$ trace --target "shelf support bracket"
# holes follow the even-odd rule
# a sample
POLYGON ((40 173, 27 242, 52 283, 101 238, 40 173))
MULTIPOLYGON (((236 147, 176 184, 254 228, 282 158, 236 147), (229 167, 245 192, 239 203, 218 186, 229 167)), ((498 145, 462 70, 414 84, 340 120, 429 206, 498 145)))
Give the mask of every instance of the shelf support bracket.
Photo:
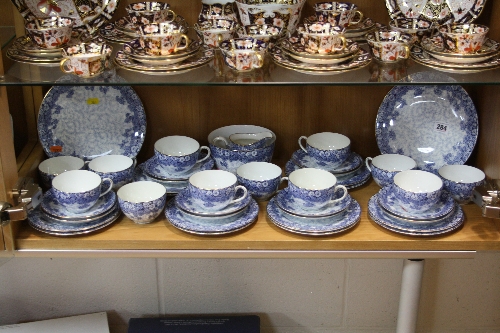
POLYGON ((418 311, 423 272, 424 264, 424 259, 406 259, 403 266, 402 279, 397 324, 397 333, 414 333, 416 330, 418 311))

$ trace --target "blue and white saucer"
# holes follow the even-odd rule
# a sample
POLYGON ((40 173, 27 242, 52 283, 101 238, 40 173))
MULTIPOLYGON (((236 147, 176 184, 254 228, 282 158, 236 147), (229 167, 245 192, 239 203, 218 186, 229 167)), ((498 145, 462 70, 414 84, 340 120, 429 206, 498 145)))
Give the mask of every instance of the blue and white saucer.
MULTIPOLYGON (((303 217, 327 217, 332 215, 337 214, 344 210, 348 208, 352 198, 348 193, 345 198, 338 203, 334 204, 329 204, 324 207, 319 211, 307 211, 299 208, 294 199, 289 196, 288 191, 288 187, 278 192, 275 202, 278 207, 284 211, 290 214, 303 217)), ((334 199, 340 198, 344 193, 344 191, 337 191, 334 195, 334 199)))
POLYGON ((432 236, 444 234, 455 230, 462 226, 464 219, 464 214, 461 208, 458 204, 455 204, 455 211, 448 217, 442 220, 437 221, 434 223, 414 223, 409 221, 405 221, 392 216, 379 205, 379 194, 375 194, 368 202, 368 212, 373 221, 382 227, 391 231, 401 234, 413 236, 432 236))
POLYGON ((133 177, 134 181, 153 181, 163 185, 166 189, 168 195, 175 195, 186 188, 188 184, 188 180, 168 181, 155 178, 151 177, 144 172, 144 168, 145 162, 137 166, 134 171, 134 175, 133 177))
POLYGON ((205 170, 209 170, 213 168, 215 164, 214 159, 210 158, 201 162, 196 163, 190 170, 184 173, 177 174, 173 174, 164 169, 157 161, 157 159, 154 155, 153 157, 146 161, 143 168, 145 173, 152 178, 156 178, 160 180, 173 180, 177 181, 182 180, 188 180, 190 176, 197 172, 205 170))
POLYGON ((61 222, 60 220, 54 219, 42 211, 41 207, 39 206, 32 210, 28 214, 28 222, 30 226, 37 230, 48 234, 60 236, 70 236, 90 233, 106 227, 115 221, 120 216, 121 212, 117 203, 116 202, 111 210, 102 216, 90 222, 73 223, 61 222))
POLYGON ((276 203, 276 197, 273 197, 269 202, 267 206, 267 213, 272 222, 278 227, 287 231, 298 234, 304 235, 321 236, 339 233, 347 230, 353 227, 360 220, 361 208, 358 202, 353 199, 351 200, 348 208, 342 213, 331 216, 329 219, 321 218, 319 224, 314 218, 310 219, 305 219, 302 221, 292 220, 287 216, 285 212, 280 209, 276 203))
POLYGON ((381 207, 390 213, 396 216, 413 220, 420 220, 424 222, 441 218, 452 212, 455 206, 455 203, 452 197, 448 192, 444 191, 443 192, 438 202, 428 210, 416 212, 408 212, 401 207, 398 200, 394 194, 393 185, 383 187, 379 192, 379 203, 381 207))
MULTIPOLYGON (((212 217, 222 217, 238 212, 242 210, 250 204, 252 198, 249 193, 242 201, 235 203, 230 204, 224 208, 218 211, 209 211, 211 212, 204 211, 192 201, 189 189, 185 189, 178 193, 174 200, 176 205, 179 209, 187 212, 194 215, 212 217)), ((238 191, 236 195, 235 199, 241 197, 241 193, 239 193, 243 191, 238 191)))
POLYGON ((42 211, 52 218, 62 220, 67 223, 80 223, 84 220, 90 221, 101 217, 111 210, 116 202, 116 195, 114 191, 110 191, 106 194, 98 199, 96 203, 89 211, 81 213, 74 213, 69 211, 63 206, 58 203, 51 188, 43 196, 40 206, 42 211))
POLYGON ((253 198, 250 203, 244 210, 243 214, 236 217, 230 217, 226 218, 216 217, 211 219, 201 218, 199 220, 193 220, 192 216, 187 218, 185 214, 175 205, 175 200, 171 200, 167 203, 165 211, 165 216, 172 225, 178 229, 185 232, 198 235, 219 235, 231 233, 241 230, 248 227, 256 221, 259 211, 259 207, 257 203, 253 198))
POLYGON ((336 168, 332 168, 325 164, 319 163, 312 158, 305 152, 301 149, 294 151, 291 159, 296 162, 300 167, 305 168, 316 168, 325 170, 330 172, 335 175, 344 173, 348 173, 353 171, 361 166, 363 161, 360 155, 354 152, 353 151, 346 161, 336 168))

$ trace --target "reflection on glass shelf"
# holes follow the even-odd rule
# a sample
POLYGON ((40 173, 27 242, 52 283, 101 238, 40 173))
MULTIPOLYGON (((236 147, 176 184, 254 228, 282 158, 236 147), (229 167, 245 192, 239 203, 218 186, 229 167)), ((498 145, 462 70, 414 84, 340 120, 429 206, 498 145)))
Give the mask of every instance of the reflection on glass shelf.
POLYGON ((0 27, 0 41, 1 49, 2 49, 7 46, 7 45, 15 36, 15 30, 13 26, 4 26, 0 27))

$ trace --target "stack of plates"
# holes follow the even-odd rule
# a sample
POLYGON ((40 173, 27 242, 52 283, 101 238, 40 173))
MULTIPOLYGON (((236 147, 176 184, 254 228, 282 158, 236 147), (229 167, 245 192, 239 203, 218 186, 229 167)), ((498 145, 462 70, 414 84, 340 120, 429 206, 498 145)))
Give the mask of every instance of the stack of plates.
POLYGON ((341 165, 335 168, 328 167, 327 165, 321 165, 308 156, 303 150, 299 149, 292 154, 292 158, 285 164, 285 172, 287 176, 294 171, 301 168, 313 168, 322 169, 330 172, 336 176, 338 184, 346 186, 346 188, 350 189, 358 187, 364 184, 369 180, 371 176, 370 172, 366 167, 360 155, 354 152, 352 152, 349 158, 341 165))
POLYGON ((424 38, 419 45, 414 45, 411 50, 411 54, 413 59, 418 62, 441 71, 461 73, 469 73, 498 68, 500 64, 500 44, 492 39, 487 38, 482 47, 478 52, 471 54, 461 54, 449 51, 444 48, 442 39, 438 37, 433 37, 429 38, 424 38))
POLYGON ((45 194, 40 205, 28 213, 28 221, 31 227, 39 231, 53 235, 64 236, 76 235, 89 233, 103 228, 114 222, 120 216, 120 211, 115 193, 111 191, 100 198, 96 203, 89 211, 82 213, 73 213, 66 210, 63 206, 59 205, 54 196, 52 190, 48 190, 45 194))
POLYGON ((168 220, 173 226, 185 232, 200 235, 218 235, 236 232, 250 226, 257 218, 259 210, 257 202, 248 194, 241 202, 230 204, 221 210, 214 212, 209 212, 205 211, 192 202, 189 189, 185 189, 166 204, 165 214, 168 220))
POLYGON ((451 196, 448 192, 444 192, 438 202, 434 206, 427 210, 412 213, 405 210, 400 206, 398 200, 394 195, 393 184, 383 188, 369 200, 368 211, 371 218, 379 225, 384 228, 397 233, 413 236, 433 236, 448 233, 461 227, 464 221, 464 215, 460 206, 456 204, 451 196))
POLYGON ((209 170, 213 168, 215 164, 214 160, 211 157, 204 161, 196 163, 188 172, 180 174, 171 174, 158 164, 156 157, 153 157, 145 162, 137 166, 134 172, 134 181, 144 181, 142 180, 154 181, 161 184, 166 187, 167 194, 173 195, 177 194, 186 188, 188 184, 188 180, 190 176, 197 172, 205 170, 209 170))
POLYGON ((299 72, 308 74, 325 75, 340 73, 347 71, 361 68, 369 64, 372 58, 369 52, 363 49, 360 49, 357 43, 351 40, 347 40, 347 46, 344 50, 333 53, 325 54, 315 54, 307 52, 298 37, 291 37, 281 41, 279 44, 270 50, 271 55, 275 63, 283 67, 295 70, 299 72))
MULTIPOLYGON (((345 37, 354 41, 361 42, 365 42, 366 40, 365 35, 370 32, 374 30, 376 26, 375 22, 370 18, 364 18, 360 23, 346 27, 344 34, 345 37)), ((304 18, 304 23, 309 24, 313 23, 317 21, 317 17, 314 15, 304 18)))
POLYGON ((320 236, 335 234, 345 231, 353 227, 360 220, 361 209, 359 203, 348 195, 341 201, 334 205, 328 205, 317 211, 305 211, 299 208, 290 198, 286 189, 280 191, 277 195, 270 200, 267 206, 267 213, 272 222, 278 227, 290 232, 303 235, 320 236))

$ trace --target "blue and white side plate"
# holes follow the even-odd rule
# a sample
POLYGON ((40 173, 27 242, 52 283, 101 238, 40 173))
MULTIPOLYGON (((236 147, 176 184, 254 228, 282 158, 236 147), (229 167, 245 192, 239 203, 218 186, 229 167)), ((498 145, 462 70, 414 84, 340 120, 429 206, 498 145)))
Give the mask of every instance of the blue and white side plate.
POLYGON ((28 213, 28 222, 30 226, 37 230, 48 234, 62 236, 70 236, 90 233, 106 227, 115 221, 121 214, 118 204, 114 204, 116 205, 107 213, 94 221, 81 223, 70 223, 62 222, 59 220, 53 219, 42 211, 40 205, 28 213))
POLYGON ((303 221, 291 220, 284 211, 280 209, 276 203, 276 197, 273 197, 268 203, 266 210, 269 217, 276 226, 287 231, 303 235, 320 236, 335 234, 345 231, 355 226, 360 219, 361 212, 361 208, 359 204, 356 200, 352 199, 348 208, 343 212, 333 216, 328 219, 322 218, 319 223, 314 219, 304 219, 303 221))
POLYGON ((375 194, 369 201, 368 206, 368 212, 373 221, 382 227, 394 232, 406 235, 415 236, 433 236, 448 233, 461 227, 464 221, 464 214, 461 208, 457 203, 455 206, 455 210, 449 217, 434 223, 415 223, 402 220, 387 213, 379 204, 379 195, 375 194))
POLYGON ((185 232, 198 235, 219 235, 231 233, 241 230, 248 227, 256 221, 259 211, 259 207, 256 201, 253 198, 250 203, 242 215, 238 215, 236 217, 231 217, 225 218, 217 217, 212 220, 204 218, 200 218, 199 221, 193 220, 192 217, 187 218, 183 213, 175 204, 175 200, 171 200, 166 204, 165 215, 169 222, 175 227, 185 232))
MULTIPOLYGON (((219 211, 212 212, 203 211, 192 201, 189 189, 186 189, 177 194, 177 195, 174 199, 176 206, 180 209, 192 214, 200 216, 223 217, 237 212, 242 210, 248 206, 251 201, 252 197, 249 193, 242 201, 236 203, 230 204, 221 210, 219 211)), ((243 191, 238 191, 235 198, 241 197, 241 193, 239 193, 243 191)))
POLYGON ((390 213, 396 216, 413 220, 425 222, 432 220, 438 219, 447 215, 452 212, 455 206, 455 202, 449 192, 443 191, 439 201, 432 207, 429 210, 416 212, 408 212, 401 207, 398 200, 394 194, 393 185, 390 185, 383 188, 379 192, 379 202, 380 206, 390 213))
MULTIPOLYGON (((454 164, 464 164, 471 154, 477 141, 478 131, 478 119, 476 109, 470 97, 462 87, 457 85, 418 85, 410 86, 402 85, 395 87, 386 95, 378 111, 376 122, 376 137, 378 146, 382 154, 394 153, 409 156, 415 160, 419 169, 436 173, 441 166, 454 164)), ((425 74, 421 73, 421 79, 425 81, 425 74)), ((432 82, 430 75, 428 80, 432 82)))
POLYGON ((134 171, 134 175, 133 177, 134 181, 153 181, 158 183, 162 185, 166 188, 167 195, 175 195, 187 187, 188 183, 188 180, 162 180, 155 177, 151 177, 145 173, 144 168, 146 163, 142 163, 137 166, 134 171))
MULTIPOLYGON (((348 193, 346 197, 337 204, 329 204, 324 207, 319 211, 306 211, 299 208, 296 204, 294 199, 289 196, 287 188, 286 188, 278 192, 275 202, 278 207, 283 210, 291 214, 304 217, 326 217, 334 215, 339 213, 347 209, 350 204, 352 198, 348 193)), ((340 198, 344 193, 344 191, 339 191, 334 194, 335 195, 334 199, 340 198)))
POLYGON ((40 206, 42 211, 53 218, 63 220, 67 223, 84 223, 82 220, 91 221, 101 217, 110 211, 114 206, 116 202, 116 195, 114 191, 110 191, 99 199, 89 211, 81 213, 74 213, 69 211, 63 206, 58 203, 51 188, 43 196, 40 206))
POLYGON ((197 172, 207 170, 212 170, 215 164, 214 159, 210 158, 204 161, 196 163, 190 170, 184 173, 177 174, 173 174, 164 169, 158 162, 156 157, 154 156, 144 163, 144 171, 148 176, 162 180, 177 180, 175 181, 184 180, 188 180, 190 176, 197 172))
POLYGON ((327 165, 322 165, 318 163, 305 152, 301 149, 295 151, 292 155, 292 160, 296 161, 301 167, 310 168, 317 168, 325 170, 330 172, 335 175, 350 172, 360 167, 363 161, 360 155, 354 152, 352 152, 348 159, 337 168, 332 168, 327 165))
POLYGON ((41 104, 38 121, 38 131, 40 140, 45 153, 50 157, 71 155, 87 160, 104 155, 112 154, 123 155, 135 158, 140 150, 145 139, 146 123, 144 108, 138 96, 130 86, 53 86, 44 98, 41 104))

